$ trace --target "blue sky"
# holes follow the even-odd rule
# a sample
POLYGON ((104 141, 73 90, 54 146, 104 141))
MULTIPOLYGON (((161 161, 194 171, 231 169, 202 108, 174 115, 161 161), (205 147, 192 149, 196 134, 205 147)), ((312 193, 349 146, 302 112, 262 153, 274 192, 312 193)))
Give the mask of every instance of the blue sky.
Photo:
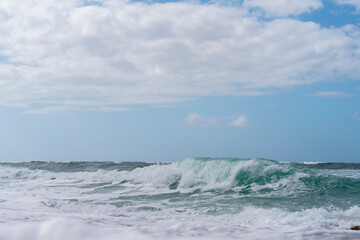
POLYGON ((247 158, 258 157, 286 161, 299 161, 360 162, 360 3, 356 0, 279 0, 269 1, 257 0, 235 1, 133 1, 113 0, 91 1, 69 0, 63 1, 5 0, 0 3, 0 90, 0 161, 176 161, 191 157, 232 157, 247 158))

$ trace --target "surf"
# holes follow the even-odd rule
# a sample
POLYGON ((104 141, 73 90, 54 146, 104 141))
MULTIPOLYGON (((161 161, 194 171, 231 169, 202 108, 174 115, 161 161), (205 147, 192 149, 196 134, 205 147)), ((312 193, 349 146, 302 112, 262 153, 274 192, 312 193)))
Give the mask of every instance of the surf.
MULTIPOLYGON (((114 227, 117 235, 133 229, 135 235, 145 239, 160 235, 168 239, 175 237, 192 238, 192 233, 205 237, 215 236, 222 239, 227 236, 231 239, 246 235, 250 240, 253 233, 259 233, 255 238, 265 235, 270 235, 277 239, 301 238, 304 231, 313 239, 321 239, 327 231, 332 231, 333 240, 345 235, 352 237, 345 230, 360 224, 360 172, 357 164, 307 163, 283 163, 272 160, 258 158, 250 159, 228 158, 188 158, 181 162, 165 163, 91 162, 46 162, 0 163, 0 219, 5 224, 16 223, 20 229, 1 231, 0 236, 6 239, 12 239, 12 233, 28 228, 24 225, 30 219, 34 224, 31 229, 42 231, 49 224, 55 229, 65 229, 68 221, 84 230, 99 225, 100 231, 114 227)), ((39 232, 34 232, 34 236, 38 236, 39 232)))

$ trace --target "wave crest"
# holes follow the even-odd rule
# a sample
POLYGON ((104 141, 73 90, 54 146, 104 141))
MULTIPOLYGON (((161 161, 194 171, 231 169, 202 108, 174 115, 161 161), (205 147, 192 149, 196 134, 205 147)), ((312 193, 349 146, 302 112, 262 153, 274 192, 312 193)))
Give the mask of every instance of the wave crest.
POLYGON ((190 158, 180 162, 178 162, 167 165, 154 165, 143 168, 136 169, 130 172, 124 173, 123 180, 132 181, 138 183, 143 183, 160 188, 167 187, 171 189, 201 189, 202 191, 215 190, 228 190, 236 188, 245 188, 251 185, 264 185, 279 182, 284 179, 289 178, 289 176, 294 175, 294 167, 285 164, 281 164, 275 161, 263 159, 242 159, 224 158, 220 159, 200 158, 190 158))

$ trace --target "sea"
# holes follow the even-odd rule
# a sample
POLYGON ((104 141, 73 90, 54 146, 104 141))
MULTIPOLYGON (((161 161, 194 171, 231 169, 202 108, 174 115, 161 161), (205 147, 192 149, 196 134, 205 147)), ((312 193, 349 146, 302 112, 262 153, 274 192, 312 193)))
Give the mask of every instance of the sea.
POLYGON ((348 230, 360 224, 360 163, 321 163, 317 162, 287 163, 264 159, 206 158, 190 158, 179 162, 166 163, 131 162, 0 162, 0 240, 100 240, 203 239, 215 240, 232 239, 343 239, 360 239, 360 231, 348 230))

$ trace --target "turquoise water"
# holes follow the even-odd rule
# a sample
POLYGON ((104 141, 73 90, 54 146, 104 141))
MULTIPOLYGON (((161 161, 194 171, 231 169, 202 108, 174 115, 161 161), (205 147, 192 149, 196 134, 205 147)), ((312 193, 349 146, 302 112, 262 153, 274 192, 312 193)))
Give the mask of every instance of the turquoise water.
MULTIPOLYGON (((166 235, 169 230, 167 225, 163 225, 163 221, 179 222, 190 228, 187 224, 203 224, 200 228, 218 227, 231 238, 238 238, 232 234, 242 228, 244 232, 251 232, 260 226, 266 230, 272 229, 270 235, 286 239, 291 229, 303 239, 303 234, 307 232, 315 239, 312 231, 346 231, 340 234, 349 234, 347 229, 360 223, 360 164, 352 163, 282 163, 267 159, 201 158, 191 158, 180 162, 171 163, 119 162, 46 162, 0 163, 0 217, 5 224, 26 222, 30 219, 41 222, 45 222, 59 216, 85 219, 89 223, 99 222, 113 226, 119 224, 123 227, 127 224, 131 226, 150 226, 146 233, 150 238, 163 230, 164 238, 172 238, 172 234, 166 235), (14 208, 20 209, 14 213, 14 208)), ((187 236, 187 231, 179 231, 179 236, 187 236)), ((207 236, 202 230, 198 236, 207 236)), ((335 234, 328 239, 338 239, 335 234)))

